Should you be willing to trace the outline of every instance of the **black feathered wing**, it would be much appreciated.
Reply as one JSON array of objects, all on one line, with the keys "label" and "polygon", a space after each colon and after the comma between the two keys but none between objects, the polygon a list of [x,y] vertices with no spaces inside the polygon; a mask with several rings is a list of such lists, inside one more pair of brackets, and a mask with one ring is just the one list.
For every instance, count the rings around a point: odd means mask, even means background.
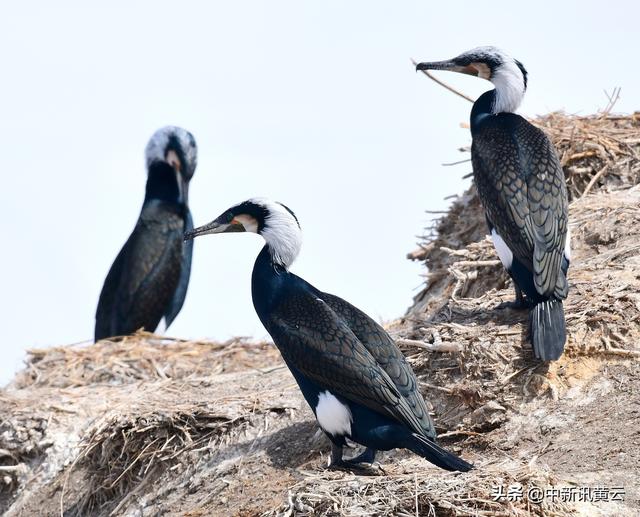
[{"label": "black feathered wing", "polygon": [[337,296],[322,292],[318,294],[340,318],[344,321],[382,369],[386,372],[409,405],[413,413],[420,422],[424,434],[432,438],[436,438],[436,432],[424,400],[417,388],[417,379],[413,370],[393,340],[380,324],[359,309]]},{"label": "black feathered wing", "polygon": [[269,319],[268,328],[282,354],[285,361],[319,386],[352,401],[389,417],[403,424],[413,432],[423,435],[427,433],[420,417],[416,415],[396,384],[349,327],[331,308],[326,302],[309,292],[301,290],[286,297]]},{"label": "black feathered wing", "polygon": [[472,155],[475,182],[488,218],[514,255],[533,275],[534,285],[538,294],[545,297],[565,298],[568,290],[566,278],[561,269],[568,223],[568,203],[564,174],[552,144],[543,132],[521,117],[511,114],[501,114],[485,122],[473,138]]},{"label": "black feathered wing", "polygon": [[96,339],[112,336],[128,334],[140,328],[151,331],[155,330],[170,302],[179,280],[182,260],[182,248],[184,220],[182,215],[176,211],[155,203],[144,207],[134,230],[120,252],[108,275],[99,301],[96,319]]},{"label": "black feathered wing", "polygon": [[95,341],[115,335],[112,330],[113,323],[114,306],[122,275],[124,262],[127,249],[126,244],[118,254],[112,265],[104,282],[99,299],[95,318],[96,322],[94,334]]},{"label": "black feathered wing", "polygon": [[[181,271],[178,285],[168,308],[164,314],[167,328],[169,327],[180,311],[184,303],[189,283],[192,259],[194,240],[192,239],[183,243],[183,253]],[[186,211],[184,230],[186,232],[194,228],[192,217],[188,207]]]}]

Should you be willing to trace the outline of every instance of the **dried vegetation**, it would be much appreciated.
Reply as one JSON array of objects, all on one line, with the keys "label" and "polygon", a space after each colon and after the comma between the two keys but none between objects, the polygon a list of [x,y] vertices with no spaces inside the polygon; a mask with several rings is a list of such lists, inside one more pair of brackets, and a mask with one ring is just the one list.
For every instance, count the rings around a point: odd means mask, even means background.
[{"label": "dried vegetation", "polygon": [[[190,342],[143,334],[112,341],[31,351],[26,367],[0,395],[3,418],[0,427],[0,510],[9,515],[358,515],[516,516],[535,515],[637,515],[640,509],[637,479],[640,474],[640,347],[640,118],[611,116],[575,117],[555,113],[535,121],[549,133],[558,147],[570,189],[573,257],[566,311],[569,336],[566,353],[559,362],[543,366],[533,360],[526,334],[526,313],[496,307],[513,297],[510,284],[485,236],[484,220],[473,187],[454,202],[449,213],[435,223],[411,257],[427,265],[426,285],[406,315],[388,326],[419,375],[421,389],[430,401],[443,444],[478,465],[470,474],[445,473],[403,450],[383,454],[380,465],[360,474],[325,470],[327,442],[316,434],[316,424],[273,345],[238,339],[226,343]],[[573,502],[548,499],[537,505],[526,497],[528,487],[615,485],[625,486],[625,502]],[[495,486],[524,486],[525,497],[519,500],[495,500]]]}]

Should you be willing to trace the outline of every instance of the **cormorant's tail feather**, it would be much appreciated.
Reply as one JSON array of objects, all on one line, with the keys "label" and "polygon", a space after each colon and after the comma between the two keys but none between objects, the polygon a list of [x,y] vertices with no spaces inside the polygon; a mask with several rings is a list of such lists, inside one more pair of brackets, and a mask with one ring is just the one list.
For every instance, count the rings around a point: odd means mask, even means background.
[{"label": "cormorant's tail feather", "polygon": [[450,471],[457,471],[466,472],[475,467],[461,458],[443,448],[429,438],[415,434],[412,434],[404,446],[413,452],[423,457],[435,465],[443,469]]},{"label": "cormorant's tail feather", "polygon": [[562,355],[566,338],[566,328],[564,312],[562,301],[557,299],[549,299],[536,304],[530,312],[530,330],[533,349],[535,357],[544,361],[556,360]]}]

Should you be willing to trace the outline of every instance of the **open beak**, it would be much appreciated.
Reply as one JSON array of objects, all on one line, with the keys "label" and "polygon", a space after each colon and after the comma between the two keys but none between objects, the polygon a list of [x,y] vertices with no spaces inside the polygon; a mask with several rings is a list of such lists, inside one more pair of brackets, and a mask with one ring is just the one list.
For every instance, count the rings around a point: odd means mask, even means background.
[{"label": "open beak", "polygon": [[452,71],[474,76],[478,76],[478,69],[471,65],[460,65],[451,60],[446,61],[430,62],[424,62],[416,64],[416,71],[439,70]]},{"label": "open beak", "polygon": [[184,233],[184,239],[185,241],[193,239],[199,235],[213,234],[239,232],[246,232],[245,228],[241,222],[233,221],[224,223],[214,220],[214,221]]}]

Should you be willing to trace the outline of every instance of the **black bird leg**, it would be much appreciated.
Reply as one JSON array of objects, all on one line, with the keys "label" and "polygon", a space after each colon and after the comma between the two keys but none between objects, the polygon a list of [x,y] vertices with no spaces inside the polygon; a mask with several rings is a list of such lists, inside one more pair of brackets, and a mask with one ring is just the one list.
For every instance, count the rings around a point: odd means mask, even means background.
[{"label": "black bird leg", "polygon": [[514,282],[515,297],[515,301],[513,303],[513,308],[516,309],[524,309],[528,308],[528,304],[525,300],[522,291],[516,283]]},{"label": "black bird leg", "polygon": [[367,447],[362,453],[355,457],[349,460],[349,461],[357,464],[362,463],[367,463],[372,465],[375,460],[377,450]]},{"label": "black bird leg", "polygon": [[332,441],[331,446],[331,457],[329,465],[329,468],[333,468],[337,467],[342,466],[343,462],[343,450],[342,446],[335,445]]},{"label": "black bird leg", "polygon": [[361,464],[366,463],[371,464],[375,461],[376,449],[367,448],[359,455],[351,459],[343,459],[343,447],[332,443],[331,447],[331,459],[328,467],[332,469],[337,468],[362,470],[366,468]]},{"label": "black bird leg", "polygon": [[510,302],[503,302],[497,306],[497,309],[505,309],[522,310],[530,308],[530,304],[524,297],[522,291],[514,281],[515,300]]}]

